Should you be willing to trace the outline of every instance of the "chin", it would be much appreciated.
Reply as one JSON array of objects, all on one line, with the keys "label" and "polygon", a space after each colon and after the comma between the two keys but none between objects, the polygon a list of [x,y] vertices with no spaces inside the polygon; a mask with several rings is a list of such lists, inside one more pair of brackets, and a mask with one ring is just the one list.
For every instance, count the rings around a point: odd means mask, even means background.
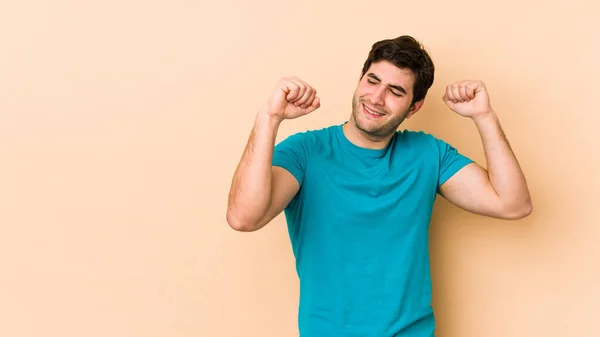
[{"label": "chin", "polygon": [[401,123],[394,123],[393,121],[389,121],[381,123],[373,123],[373,121],[358,119],[360,120],[355,120],[355,124],[356,128],[365,134],[375,138],[384,138],[391,135],[396,132]]},{"label": "chin", "polygon": [[386,136],[386,132],[383,130],[387,129],[383,126],[368,125],[371,123],[364,123],[359,121],[355,124],[357,129],[366,134],[373,137],[382,137]]}]

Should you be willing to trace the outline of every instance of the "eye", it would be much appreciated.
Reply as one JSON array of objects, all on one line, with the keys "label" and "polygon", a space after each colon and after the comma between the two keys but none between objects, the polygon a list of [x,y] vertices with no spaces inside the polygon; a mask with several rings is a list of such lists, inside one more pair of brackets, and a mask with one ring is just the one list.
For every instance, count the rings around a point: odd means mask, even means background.
[{"label": "eye", "polygon": [[393,95],[399,97],[403,96],[402,95],[402,94],[392,89],[390,90]]},{"label": "eye", "polygon": [[372,84],[376,84],[378,83],[371,79],[366,80],[368,81],[368,83]]}]

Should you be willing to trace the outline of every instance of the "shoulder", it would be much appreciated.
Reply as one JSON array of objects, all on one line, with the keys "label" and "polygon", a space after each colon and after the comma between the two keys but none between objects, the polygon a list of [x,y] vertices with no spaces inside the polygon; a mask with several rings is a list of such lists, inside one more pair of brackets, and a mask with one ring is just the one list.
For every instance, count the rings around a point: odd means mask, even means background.
[{"label": "shoulder", "polygon": [[412,146],[424,146],[433,150],[437,150],[441,144],[445,142],[431,133],[426,132],[421,130],[403,130],[398,132],[398,137],[401,142],[405,142]]},{"label": "shoulder", "polygon": [[304,137],[308,139],[314,139],[325,138],[333,136],[337,130],[340,126],[338,125],[330,125],[321,128],[309,129],[293,134],[293,135],[301,137]]},{"label": "shoulder", "polygon": [[405,144],[409,146],[413,151],[418,151],[420,154],[425,153],[429,153],[438,158],[442,161],[449,157],[460,155],[455,147],[445,140],[431,133],[422,131],[405,130],[401,132],[402,137],[399,137],[404,140]]},{"label": "shoulder", "polygon": [[324,143],[330,143],[335,135],[337,125],[333,125],[315,129],[309,129],[302,131],[295,132],[283,137],[279,144],[288,143],[294,143],[306,147],[310,147],[317,146]]}]

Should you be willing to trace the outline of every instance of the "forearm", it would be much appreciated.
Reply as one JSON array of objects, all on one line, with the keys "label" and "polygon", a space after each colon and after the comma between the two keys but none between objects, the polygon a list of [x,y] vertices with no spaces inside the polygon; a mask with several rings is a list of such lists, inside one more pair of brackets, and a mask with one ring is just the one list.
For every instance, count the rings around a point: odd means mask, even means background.
[{"label": "forearm", "polygon": [[531,206],[531,201],[529,192],[525,177],[519,164],[502,129],[501,125],[497,116],[494,111],[473,118],[481,137],[488,166],[488,173],[489,179],[501,202],[509,212],[530,212]]},{"label": "forearm", "polygon": [[228,222],[233,226],[240,227],[248,226],[258,221],[268,209],[271,197],[272,163],[273,151],[280,122],[270,117],[263,112],[259,112],[256,116],[255,122],[241,159],[234,174],[229,195],[227,215]]}]

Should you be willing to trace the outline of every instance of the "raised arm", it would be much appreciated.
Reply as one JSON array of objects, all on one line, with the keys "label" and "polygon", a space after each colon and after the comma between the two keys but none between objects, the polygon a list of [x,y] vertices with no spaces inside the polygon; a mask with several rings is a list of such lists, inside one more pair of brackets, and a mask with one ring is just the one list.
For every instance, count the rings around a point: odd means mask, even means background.
[{"label": "raised arm", "polygon": [[299,183],[291,173],[282,168],[272,166],[273,152],[278,129],[281,122],[285,119],[292,119],[309,113],[317,109],[320,105],[319,99],[316,95],[316,91],[298,78],[284,78],[278,82],[274,92],[265,105],[256,115],[255,122],[241,159],[234,174],[229,194],[226,218],[229,225],[234,229],[240,231],[255,231],[263,227],[281,212],[299,190]]},{"label": "raised arm", "polygon": [[440,188],[440,194],[454,204],[464,209],[478,214],[505,219],[520,219],[529,215],[532,211],[532,203],[525,177],[519,164],[502,129],[499,119],[494,110],[490,106],[488,93],[483,83],[479,81],[466,81],[448,85],[443,99],[452,110],[463,116],[472,118],[480,134],[488,165],[487,170],[481,166],[475,163],[467,165],[444,183]]}]

